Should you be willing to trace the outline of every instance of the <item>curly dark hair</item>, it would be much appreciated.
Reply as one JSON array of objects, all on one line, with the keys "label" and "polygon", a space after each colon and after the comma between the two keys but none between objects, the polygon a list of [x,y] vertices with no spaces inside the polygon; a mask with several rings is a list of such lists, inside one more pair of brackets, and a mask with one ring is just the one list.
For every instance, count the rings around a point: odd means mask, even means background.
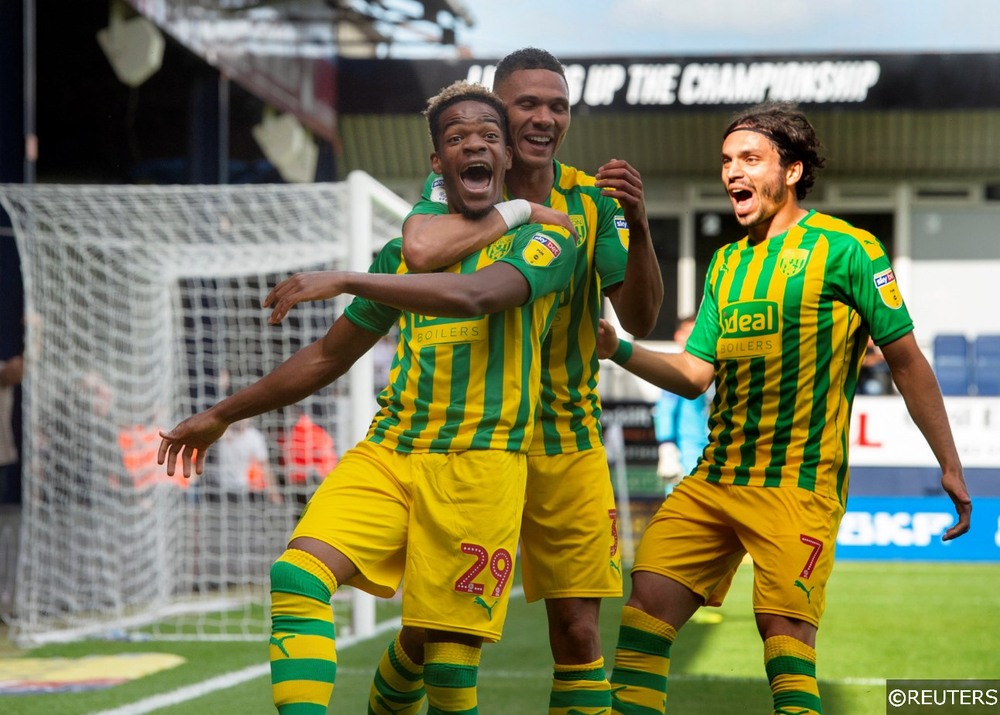
[{"label": "curly dark hair", "polygon": [[494,93],[482,85],[473,83],[463,80],[459,80],[444,88],[436,95],[430,98],[423,113],[428,122],[428,126],[433,146],[436,152],[440,150],[441,129],[439,125],[441,114],[449,107],[459,102],[466,101],[475,101],[484,103],[497,111],[500,119],[500,129],[504,136],[505,142],[509,141],[506,107],[501,99]]},{"label": "curly dark hair", "polygon": [[561,62],[549,52],[538,48],[528,47],[511,52],[500,60],[496,66],[494,75],[493,86],[498,88],[514,71],[523,70],[542,69],[554,72],[565,78],[565,69]]},{"label": "curly dark hair", "polygon": [[796,186],[796,195],[799,200],[803,200],[814,185],[817,170],[825,166],[825,159],[819,152],[822,146],[810,122],[795,103],[783,101],[768,101],[753,106],[734,114],[722,137],[724,138],[738,129],[752,129],[767,137],[778,151],[783,167],[799,160],[803,167],[802,175]]}]

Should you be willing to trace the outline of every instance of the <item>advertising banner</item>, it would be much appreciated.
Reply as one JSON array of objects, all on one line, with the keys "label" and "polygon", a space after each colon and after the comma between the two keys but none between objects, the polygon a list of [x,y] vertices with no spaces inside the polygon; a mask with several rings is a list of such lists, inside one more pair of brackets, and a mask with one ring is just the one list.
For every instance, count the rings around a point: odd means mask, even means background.
[{"label": "advertising banner", "polygon": [[[562,57],[572,106],[582,112],[662,110],[683,111],[725,110],[770,99],[794,101],[806,107],[829,107],[841,110],[967,109],[1000,107],[1000,93],[982,91],[984,87],[1000,87],[1000,54],[963,53],[959,54],[841,54],[798,56],[692,57],[609,57],[582,59]],[[342,58],[338,109],[343,113],[413,113],[422,111],[427,98],[454,81],[462,79],[491,86],[497,60],[441,60],[355,59]]]},{"label": "advertising banner", "polygon": [[[938,467],[937,462],[921,433],[908,414],[903,398],[896,396],[866,397],[860,396],[855,399],[852,417],[850,455],[851,467]],[[945,406],[962,463],[965,469],[983,468],[1000,470],[1000,399],[984,397],[945,397]]]},{"label": "advertising banner", "polygon": [[837,542],[837,560],[883,560],[1000,562],[1000,498],[981,498],[974,501],[973,525],[970,532],[952,541],[941,541],[941,535],[957,520],[954,506],[947,497],[851,497],[841,525]]}]

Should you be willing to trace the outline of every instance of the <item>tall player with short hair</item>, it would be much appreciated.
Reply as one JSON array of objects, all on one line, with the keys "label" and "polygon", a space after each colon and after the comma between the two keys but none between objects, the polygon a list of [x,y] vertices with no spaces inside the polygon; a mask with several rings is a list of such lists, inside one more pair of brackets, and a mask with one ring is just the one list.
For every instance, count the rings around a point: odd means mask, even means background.
[{"label": "tall player with short hair", "polygon": [[618,715],[664,713],[671,649],[678,631],[700,606],[720,604],[743,557],[749,552],[754,564],[753,606],[776,714],[814,715],[822,711],[816,676],[815,640],[834,560],[835,541],[849,490],[848,443],[851,407],[869,334],[881,347],[908,410],[934,452],[942,471],[942,486],[954,502],[958,519],[942,538],[953,539],[969,531],[972,507],[938,384],[913,335],[913,327],[882,244],[872,234],[800,205],[823,163],[813,127],[795,105],[777,102],[755,106],[735,116],[723,135],[721,176],[736,216],[749,235],[717,250],[710,264],[696,324],[682,354],[655,353],[617,339],[610,325],[602,322],[599,351],[651,383],[689,398],[703,393],[714,380],[716,395],[709,420],[710,440],[695,471],[675,488],[650,522],[639,545],[632,574],[633,590],[623,611],[612,681]]},{"label": "tall player with short hair", "polygon": [[[401,334],[388,385],[379,396],[380,407],[364,440],[347,452],[313,495],[285,551],[271,568],[272,626],[270,649],[273,699],[281,715],[326,714],[336,678],[336,638],[330,599],[341,583],[353,585],[381,597],[392,596],[406,570],[402,622],[427,630],[424,677],[432,713],[475,713],[479,652],[483,640],[499,640],[506,613],[524,495],[525,463],[540,389],[541,343],[575,264],[575,244],[565,228],[530,225],[512,231],[437,275],[407,275],[399,238],[387,244],[368,273],[335,272],[324,275],[328,298],[344,292],[358,296],[321,340],[303,349],[262,379],[162,435],[159,458],[171,475],[180,459],[185,476],[204,467],[205,451],[235,421],[297,401],[340,376],[396,324]],[[505,109],[497,97],[480,86],[460,82],[430,100],[426,113],[435,149],[430,162],[449,187],[449,209],[473,216],[489,211],[500,198],[504,174],[510,161]],[[294,277],[277,285],[265,300],[276,323],[298,299],[302,286]]]},{"label": "tall player with short hair", "polygon": [[[494,89],[507,106],[514,152],[513,165],[506,178],[506,202],[477,220],[447,213],[441,177],[429,176],[424,195],[403,224],[403,253],[414,270],[432,270],[478,248],[516,221],[534,220],[545,207],[568,214],[578,236],[577,262],[572,283],[543,346],[542,396],[535,433],[529,452],[527,494],[521,537],[523,584],[528,601],[545,599],[554,669],[548,713],[601,713],[611,707],[610,687],[605,673],[599,634],[600,598],[621,596],[622,589],[614,494],[601,432],[596,341],[603,296],[609,297],[623,326],[634,335],[646,336],[655,325],[664,289],[649,232],[640,175],[626,161],[612,160],[600,168],[595,178],[554,158],[570,125],[570,100],[563,65],[545,50],[526,48],[509,54],[496,65]],[[384,654],[371,689],[370,713],[417,713],[421,700],[419,652],[423,634],[405,627]]]}]

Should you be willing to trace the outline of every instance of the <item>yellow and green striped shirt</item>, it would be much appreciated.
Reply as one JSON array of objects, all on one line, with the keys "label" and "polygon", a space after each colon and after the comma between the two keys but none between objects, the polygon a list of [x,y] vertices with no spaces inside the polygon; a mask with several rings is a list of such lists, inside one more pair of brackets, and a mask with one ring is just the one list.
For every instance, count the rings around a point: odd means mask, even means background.
[{"label": "yellow and green striped shirt", "polygon": [[846,502],[848,483],[848,448],[851,407],[869,334],[881,345],[902,337],[913,329],[883,246],[874,236],[841,220],[812,211],[783,235],[752,245],[746,238],[718,249],[709,265],[703,300],[686,350],[716,365],[716,393],[709,422],[710,440],[693,475],[715,482],[766,487],[795,486]]},{"label": "yellow and green striped shirt", "polygon": [[[601,405],[597,390],[599,362],[596,353],[596,339],[603,289],[621,282],[624,278],[629,242],[629,230],[620,206],[614,199],[602,196],[592,176],[556,160],[554,185],[546,204],[569,215],[578,233],[576,262],[569,290],[564,296],[542,348],[541,398],[535,435],[530,450],[531,455],[571,453],[603,445],[600,423]],[[425,184],[422,201],[413,208],[411,214],[441,213],[447,198],[440,177],[431,173]]]},{"label": "yellow and green striped shirt", "polygon": [[[475,448],[526,452],[532,438],[534,414],[540,391],[541,343],[553,319],[560,295],[569,282],[575,260],[575,246],[567,231],[560,228],[527,225],[513,231],[446,270],[466,274],[501,260],[512,265],[528,280],[532,297],[523,305],[493,314],[468,318],[441,318],[402,311],[357,297],[344,312],[350,320],[361,327],[383,334],[398,324],[400,337],[389,375],[389,384],[378,396],[379,409],[372,422],[366,439],[401,452],[456,452]],[[401,254],[401,238],[389,242],[373,263],[370,273],[407,273]]]}]

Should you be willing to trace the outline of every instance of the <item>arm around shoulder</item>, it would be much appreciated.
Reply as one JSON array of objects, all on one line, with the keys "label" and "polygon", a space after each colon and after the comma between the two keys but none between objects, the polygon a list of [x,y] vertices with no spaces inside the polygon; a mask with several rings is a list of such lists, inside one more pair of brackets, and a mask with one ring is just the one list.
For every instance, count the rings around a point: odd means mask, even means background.
[{"label": "arm around shoulder", "polygon": [[507,224],[499,212],[492,210],[480,219],[469,219],[459,214],[412,214],[404,221],[402,251],[408,270],[419,273],[431,271],[452,265],[473,252],[487,245],[507,232]]}]

